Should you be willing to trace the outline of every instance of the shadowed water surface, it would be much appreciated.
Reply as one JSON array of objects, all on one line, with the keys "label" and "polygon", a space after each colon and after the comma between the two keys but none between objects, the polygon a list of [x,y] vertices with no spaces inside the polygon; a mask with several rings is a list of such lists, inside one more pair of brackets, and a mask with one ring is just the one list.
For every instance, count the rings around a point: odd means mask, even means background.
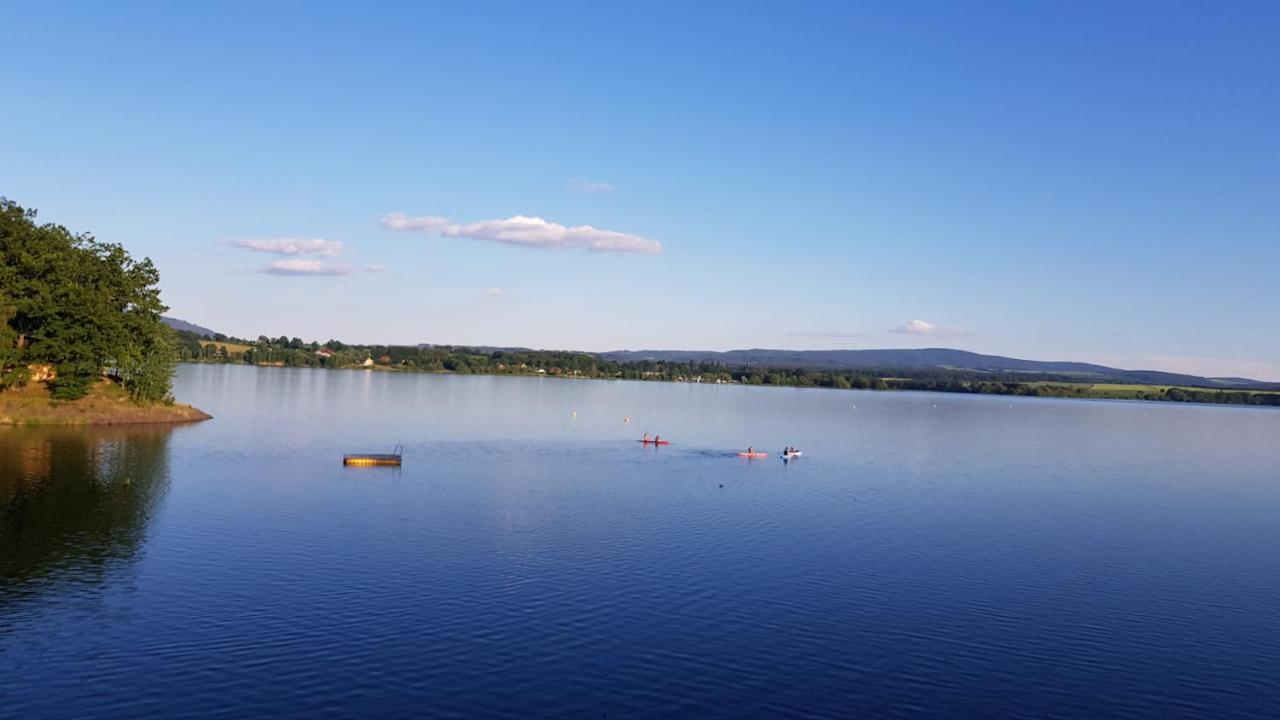
[{"label": "shadowed water surface", "polygon": [[[214,421],[174,429],[0,430],[0,716],[17,718],[162,717],[838,717],[1268,717],[1280,706],[1280,413],[1273,410],[968,396],[197,366],[183,366],[176,394],[215,415]],[[344,469],[342,452],[386,449],[405,443],[403,469]],[[785,465],[775,456],[784,443],[800,446],[806,456]],[[657,449],[633,442],[646,430],[674,441]],[[761,462],[732,456],[748,444],[774,454]]]}]

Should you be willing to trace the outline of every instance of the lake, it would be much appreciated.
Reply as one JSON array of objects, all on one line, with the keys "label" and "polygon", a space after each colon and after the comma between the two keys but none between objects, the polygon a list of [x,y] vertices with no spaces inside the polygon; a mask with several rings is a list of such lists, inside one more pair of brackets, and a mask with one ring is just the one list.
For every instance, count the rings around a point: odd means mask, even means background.
[{"label": "lake", "polygon": [[[216,417],[184,428],[0,429],[0,718],[691,717],[1239,718],[1276,716],[1280,703],[1280,417],[1275,409],[931,394],[187,365],[180,368],[175,394]],[[403,468],[343,468],[343,452],[387,450],[404,445]],[[647,430],[673,441],[660,449],[634,442]],[[733,456],[749,444],[772,455],[753,462]],[[776,452],[791,443],[804,457],[784,464]]]}]

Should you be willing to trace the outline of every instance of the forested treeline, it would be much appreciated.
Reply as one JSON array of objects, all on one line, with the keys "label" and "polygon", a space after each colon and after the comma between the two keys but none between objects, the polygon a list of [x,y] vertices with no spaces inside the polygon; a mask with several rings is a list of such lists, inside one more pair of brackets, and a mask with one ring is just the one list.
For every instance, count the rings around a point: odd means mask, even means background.
[{"label": "forested treeline", "polygon": [[170,401],[171,378],[176,358],[175,334],[162,322],[157,270],[149,259],[134,260],[121,245],[99,242],[88,234],[75,234],[56,224],[36,224],[36,211],[22,208],[16,203],[0,197],[0,390],[28,383],[33,368],[51,366],[56,377],[49,383],[53,398],[70,401],[85,396],[95,382],[106,374],[122,384],[137,403]]},{"label": "forested treeline", "polygon": [[1140,386],[1122,390],[1079,382],[1079,378],[1063,375],[1018,373],[1016,380],[998,379],[984,372],[942,369],[884,369],[873,371],[830,371],[731,367],[716,363],[656,361],[613,362],[588,353],[559,351],[493,350],[446,346],[418,346],[348,345],[335,340],[307,343],[298,338],[260,336],[256,341],[219,335],[201,336],[182,331],[178,345],[183,361],[265,364],[292,367],[350,368],[369,364],[391,370],[469,374],[543,375],[576,378],[595,378],[832,388],[839,389],[910,390],[1028,396],[1127,399],[1280,406],[1280,393]]}]

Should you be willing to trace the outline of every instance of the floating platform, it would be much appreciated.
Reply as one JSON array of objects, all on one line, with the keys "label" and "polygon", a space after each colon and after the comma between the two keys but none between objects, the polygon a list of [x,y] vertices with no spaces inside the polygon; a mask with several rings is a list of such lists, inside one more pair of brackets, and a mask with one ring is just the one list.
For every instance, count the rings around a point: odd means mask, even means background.
[{"label": "floating platform", "polygon": [[357,454],[344,454],[343,459],[344,466],[398,466],[402,465],[402,456],[394,454],[377,454],[359,453]]},{"label": "floating platform", "polygon": [[343,455],[343,466],[402,466],[402,447],[398,444],[392,453],[352,453]]}]

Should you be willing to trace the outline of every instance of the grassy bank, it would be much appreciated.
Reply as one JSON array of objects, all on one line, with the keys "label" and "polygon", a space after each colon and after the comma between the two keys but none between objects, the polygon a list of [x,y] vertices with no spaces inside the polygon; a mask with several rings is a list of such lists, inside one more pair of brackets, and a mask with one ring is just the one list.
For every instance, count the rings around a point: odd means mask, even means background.
[{"label": "grassy bank", "polygon": [[43,383],[33,383],[24,387],[0,392],[0,425],[111,425],[192,422],[211,418],[205,413],[184,403],[140,405],[133,403],[124,389],[115,383],[103,379],[94,386],[86,397],[71,402],[59,402],[51,399]]}]

